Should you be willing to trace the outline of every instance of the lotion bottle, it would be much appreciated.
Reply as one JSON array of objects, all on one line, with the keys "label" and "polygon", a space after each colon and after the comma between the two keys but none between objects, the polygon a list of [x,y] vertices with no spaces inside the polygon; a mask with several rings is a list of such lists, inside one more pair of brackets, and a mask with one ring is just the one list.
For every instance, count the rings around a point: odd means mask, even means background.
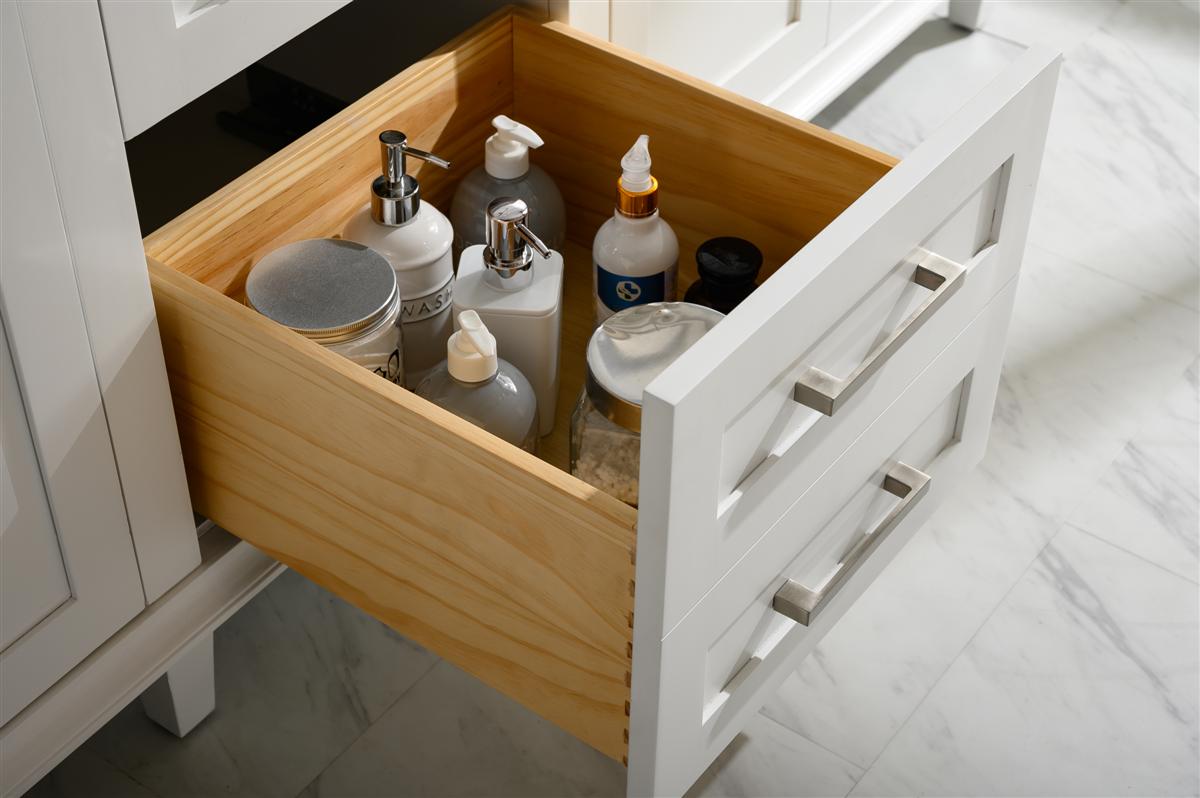
[{"label": "lotion bottle", "polygon": [[449,221],[434,205],[420,201],[420,183],[406,171],[406,157],[414,157],[444,168],[450,168],[449,162],[433,154],[409,146],[405,134],[389,129],[380,134],[382,174],[372,182],[370,202],[351,218],[344,229],[343,238],[369,246],[388,259],[396,273],[402,303],[401,316],[405,370],[405,386],[412,389],[445,357],[446,342],[453,330],[451,311],[454,270],[451,250],[453,231]]},{"label": "lotion bottle", "polygon": [[545,171],[530,163],[529,150],[541,147],[544,142],[536,132],[504,115],[500,115],[491,120],[496,132],[486,140],[484,165],[475,169],[460,182],[452,203],[450,216],[455,232],[454,256],[457,263],[466,247],[486,243],[484,209],[494,199],[504,196],[516,197],[524,201],[529,209],[529,225],[536,230],[551,249],[560,250],[565,238],[565,210],[562,196],[553,180]]},{"label": "lotion bottle", "polygon": [[467,248],[460,259],[453,303],[455,316],[470,310],[476,311],[498,342],[507,359],[529,379],[537,397],[541,435],[549,434],[554,426],[559,379],[558,364],[563,282],[563,260],[560,254],[548,248],[527,226],[528,208],[524,201],[513,197],[500,197],[486,207],[486,244]]},{"label": "lotion bottle", "polygon": [[674,300],[678,266],[678,241],[671,227],[661,218],[658,208],[658,181],[650,173],[651,161],[648,148],[648,135],[642,134],[621,160],[622,174],[617,183],[617,201],[613,216],[601,226],[593,241],[593,288],[596,325],[600,324],[615,312],[637,305]]},{"label": "lotion bottle", "polygon": [[446,360],[423,379],[416,391],[418,395],[473,423],[507,441],[533,453],[537,451],[538,407],[532,387],[517,368],[497,356],[497,341],[475,312],[468,311],[458,316],[459,331],[451,334],[446,347]]}]

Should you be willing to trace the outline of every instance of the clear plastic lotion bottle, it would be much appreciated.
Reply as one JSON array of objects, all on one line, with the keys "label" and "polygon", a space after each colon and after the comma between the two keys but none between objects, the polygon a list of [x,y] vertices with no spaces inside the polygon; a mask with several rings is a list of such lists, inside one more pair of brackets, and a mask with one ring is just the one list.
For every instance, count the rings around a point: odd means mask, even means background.
[{"label": "clear plastic lotion bottle", "polygon": [[642,134],[621,160],[622,173],[617,186],[617,201],[613,216],[601,226],[593,241],[593,285],[596,325],[600,324],[614,313],[637,305],[674,300],[678,266],[678,242],[674,231],[660,216],[658,208],[658,181],[650,174],[651,162],[648,147],[648,135]]},{"label": "clear plastic lotion bottle", "polygon": [[433,205],[421,201],[419,182],[406,172],[406,157],[414,157],[444,168],[450,168],[449,162],[435,155],[409,146],[405,134],[388,129],[380,134],[382,174],[372,182],[371,201],[350,219],[342,233],[345,239],[367,245],[387,258],[395,271],[402,301],[401,310],[406,387],[412,389],[444,358],[446,342],[453,329],[451,312],[454,270],[451,250],[453,231],[449,220]]},{"label": "clear plastic lotion bottle", "polygon": [[471,422],[506,441],[534,453],[537,449],[538,413],[537,402],[532,388],[522,373],[511,364],[498,357],[496,340],[474,311],[466,311],[458,316],[459,331],[451,334],[446,347],[446,360],[426,376],[417,388],[418,395]]},{"label": "clear plastic lotion bottle", "polygon": [[536,132],[504,115],[500,115],[491,120],[496,132],[485,141],[485,164],[470,172],[460,183],[453,200],[450,214],[455,233],[454,254],[456,263],[467,246],[486,244],[485,218],[482,211],[493,200],[503,196],[516,197],[525,202],[529,211],[529,225],[536,230],[551,249],[560,250],[565,239],[565,210],[563,198],[552,178],[536,165],[530,163],[529,150],[541,147],[544,142]]}]

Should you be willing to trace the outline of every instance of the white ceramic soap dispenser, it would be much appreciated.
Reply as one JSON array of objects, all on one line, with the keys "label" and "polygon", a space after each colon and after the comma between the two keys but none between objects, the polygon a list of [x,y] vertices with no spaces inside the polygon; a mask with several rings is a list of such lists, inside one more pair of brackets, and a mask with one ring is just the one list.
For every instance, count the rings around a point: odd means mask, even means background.
[{"label": "white ceramic soap dispenser", "polygon": [[484,146],[484,164],[470,172],[460,183],[455,194],[450,214],[455,233],[454,252],[457,261],[466,247],[486,243],[483,209],[494,199],[504,196],[516,197],[524,201],[529,209],[529,225],[535,229],[551,249],[560,250],[565,238],[565,210],[563,198],[552,178],[535,164],[531,164],[529,150],[541,147],[544,142],[534,130],[504,115],[498,115],[491,121],[496,132],[487,139]]},{"label": "white ceramic soap dispenser", "polygon": [[382,174],[372,182],[370,202],[350,219],[342,233],[345,239],[367,245],[387,258],[396,272],[402,304],[401,313],[406,387],[413,389],[445,356],[447,340],[454,329],[451,311],[454,270],[451,250],[453,231],[449,220],[433,205],[421,201],[419,182],[406,172],[406,157],[414,157],[444,168],[450,168],[449,162],[435,155],[409,146],[405,134],[390,129],[380,134]]},{"label": "white ceramic soap dispenser", "polygon": [[[513,197],[500,197],[486,207],[486,244],[466,248],[460,259],[453,303],[455,316],[469,310],[475,310],[496,339],[505,357],[529,379],[537,397],[541,435],[549,434],[553,430],[558,389],[558,363],[563,277],[563,260],[560,254],[548,248],[527,226],[528,208],[524,201]],[[535,260],[534,249],[541,257]]]},{"label": "white ceramic soap dispenser", "polygon": [[651,162],[648,147],[649,136],[642,134],[621,160],[622,174],[617,183],[617,201],[613,216],[601,226],[593,241],[593,283],[596,325],[614,313],[636,305],[674,300],[678,265],[678,241],[671,227],[661,218],[658,208],[658,180],[650,174]]}]

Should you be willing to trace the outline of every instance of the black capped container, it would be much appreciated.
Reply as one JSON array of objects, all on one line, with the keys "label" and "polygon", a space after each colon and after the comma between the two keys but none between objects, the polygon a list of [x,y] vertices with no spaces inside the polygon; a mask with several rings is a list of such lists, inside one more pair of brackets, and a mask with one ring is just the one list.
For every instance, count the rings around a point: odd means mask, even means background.
[{"label": "black capped container", "polygon": [[726,315],[755,290],[757,277],[763,262],[762,253],[752,242],[736,237],[718,237],[706,241],[699,246],[696,252],[697,269],[700,278],[689,287],[684,298],[686,302],[709,307]]}]

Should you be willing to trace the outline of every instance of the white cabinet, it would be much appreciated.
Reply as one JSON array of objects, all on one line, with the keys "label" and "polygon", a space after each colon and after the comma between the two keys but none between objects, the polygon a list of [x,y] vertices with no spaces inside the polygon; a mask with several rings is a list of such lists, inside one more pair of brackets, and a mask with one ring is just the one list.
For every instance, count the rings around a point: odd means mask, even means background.
[{"label": "white cabinet", "polygon": [[145,599],[125,509],[67,237],[15,5],[0,4],[3,26],[3,100],[4,134],[0,146],[0,167],[3,173],[0,246],[0,315],[3,319],[2,358],[5,483],[4,527],[0,550],[3,562],[4,648],[0,656],[0,724],[10,719],[142,609]]},{"label": "white cabinet", "polygon": [[130,0],[99,0],[125,136],[127,140],[281,45],[350,1],[346,0]]},{"label": "white cabinet", "polygon": [[980,0],[888,0],[552,0],[550,8],[555,17],[587,32],[801,118],[812,118],[922,23],[946,8],[953,23],[971,28],[980,13]]}]

